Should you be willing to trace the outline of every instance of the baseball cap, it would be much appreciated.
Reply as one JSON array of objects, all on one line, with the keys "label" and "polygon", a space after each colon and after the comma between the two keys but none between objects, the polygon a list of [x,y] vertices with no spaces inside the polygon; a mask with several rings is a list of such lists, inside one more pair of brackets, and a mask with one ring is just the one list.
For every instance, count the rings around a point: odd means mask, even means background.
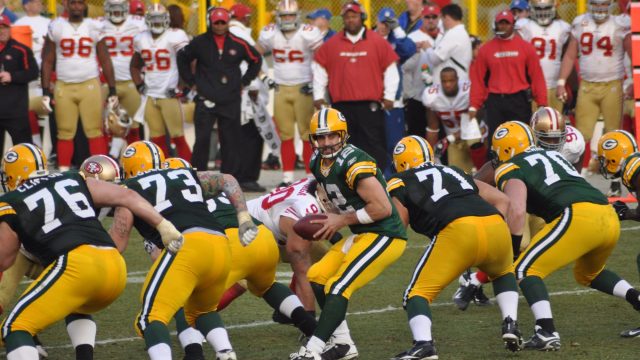
[{"label": "baseball cap", "polygon": [[529,5],[528,0],[512,0],[510,5],[510,9],[529,10]]},{"label": "baseball cap", "polygon": [[237,19],[243,19],[250,15],[252,11],[251,8],[246,5],[242,4],[234,4],[230,9],[231,16]]},{"label": "baseball cap", "polygon": [[436,15],[436,16],[440,15],[440,8],[436,5],[428,5],[430,6],[425,6],[423,7],[422,16]]},{"label": "baseball cap", "polygon": [[497,23],[500,21],[504,21],[502,20],[509,22],[510,24],[514,24],[514,18],[513,14],[510,11],[504,10],[497,14],[495,18],[495,22]]},{"label": "baseball cap", "polygon": [[385,19],[394,18],[395,18],[395,14],[394,10],[389,7],[384,7],[383,9],[382,7],[378,13],[377,18],[379,22],[383,22]]},{"label": "baseball cap", "polygon": [[230,18],[230,15],[228,10],[219,7],[212,10],[209,15],[209,19],[211,24],[213,24],[219,21],[224,21],[222,22],[228,23]]},{"label": "baseball cap", "polygon": [[11,27],[11,22],[8,16],[4,15],[0,15],[0,25],[3,26]]},{"label": "baseball cap", "polygon": [[332,16],[331,12],[326,8],[318,8],[312,12],[307,15],[306,18],[309,19],[313,20],[321,17],[327,19],[325,20],[329,20],[333,17]]},{"label": "baseball cap", "polygon": [[350,3],[347,3],[343,6],[341,11],[341,15],[343,15],[348,11],[352,11],[359,14],[363,13],[363,11],[361,7],[358,3],[352,2],[348,2]]},{"label": "baseball cap", "polygon": [[141,10],[144,15],[145,10],[145,6],[143,1],[139,0],[131,0],[129,4],[129,12],[130,14],[134,14],[138,11]]}]

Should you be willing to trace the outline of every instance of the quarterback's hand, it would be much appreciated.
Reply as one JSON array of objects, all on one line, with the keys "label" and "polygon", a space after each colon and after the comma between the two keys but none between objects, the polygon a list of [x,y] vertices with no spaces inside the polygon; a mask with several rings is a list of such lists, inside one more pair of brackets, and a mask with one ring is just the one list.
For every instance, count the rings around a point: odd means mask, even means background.
[{"label": "quarterback's hand", "polygon": [[238,231],[239,239],[243,246],[247,246],[254,240],[257,235],[258,231],[257,226],[253,222],[250,215],[247,211],[242,211],[237,214],[239,227]]},{"label": "quarterback's hand", "polygon": [[52,104],[52,100],[50,96],[46,96],[46,95],[42,97],[42,106],[44,110],[46,110],[47,113],[51,113],[53,110],[51,106]]},{"label": "quarterback's hand", "polygon": [[316,232],[313,236],[314,239],[332,239],[335,233],[339,231],[343,227],[347,225],[347,223],[344,216],[328,213],[324,215],[328,216],[326,219],[312,220],[311,223],[317,224],[321,224],[322,228]]},{"label": "quarterback's hand", "polygon": [[175,254],[182,247],[184,239],[182,234],[178,231],[172,223],[165,219],[163,219],[156,227],[156,229],[159,233],[161,237],[163,243],[166,249],[170,252]]},{"label": "quarterback's hand", "polygon": [[615,201],[612,205],[617,214],[619,218],[619,220],[626,220],[626,215],[629,210],[629,208],[626,203],[625,203],[621,201]]},{"label": "quarterback's hand", "polygon": [[558,99],[559,100],[564,103],[565,102],[568,100],[568,96],[565,86],[557,86],[556,91],[556,96]]}]

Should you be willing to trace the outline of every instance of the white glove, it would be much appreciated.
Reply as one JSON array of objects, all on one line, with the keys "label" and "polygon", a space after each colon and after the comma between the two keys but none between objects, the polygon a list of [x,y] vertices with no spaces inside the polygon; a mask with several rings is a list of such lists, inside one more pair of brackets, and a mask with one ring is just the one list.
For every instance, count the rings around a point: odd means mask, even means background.
[{"label": "white glove", "polygon": [[237,214],[238,221],[239,227],[239,239],[243,246],[247,246],[256,238],[258,231],[257,226],[253,222],[251,217],[248,211],[242,211]]},{"label": "white glove", "polygon": [[49,113],[51,113],[53,110],[51,106],[51,98],[48,96],[43,96],[42,99],[42,105],[45,110]]},{"label": "white glove", "polygon": [[175,227],[172,223],[165,219],[163,219],[156,227],[156,229],[160,234],[163,243],[165,247],[169,252],[174,253],[178,252],[183,244],[184,239],[182,235]]},{"label": "white glove", "polygon": [[118,107],[119,105],[119,100],[117,96],[115,95],[111,95],[113,96],[109,96],[107,100],[107,105],[109,109],[114,109]]}]

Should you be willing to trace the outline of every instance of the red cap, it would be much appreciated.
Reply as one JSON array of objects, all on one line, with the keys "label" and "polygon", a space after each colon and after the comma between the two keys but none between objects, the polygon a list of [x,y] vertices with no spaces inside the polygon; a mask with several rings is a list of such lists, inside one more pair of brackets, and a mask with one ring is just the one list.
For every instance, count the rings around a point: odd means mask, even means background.
[{"label": "red cap", "polygon": [[228,10],[227,10],[223,8],[219,7],[212,10],[209,15],[209,20],[211,24],[215,24],[214,23],[219,21],[223,21],[226,23],[228,23],[230,19],[230,15]]},{"label": "red cap", "polygon": [[230,12],[232,17],[238,19],[243,19],[250,15],[252,11],[251,8],[243,4],[236,4],[231,7]]},{"label": "red cap", "polygon": [[143,15],[145,11],[145,9],[144,2],[140,0],[131,0],[129,4],[129,13],[131,14],[135,14],[139,11],[141,10]]},{"label": "red cap", "polygon": [[347,3],[342,7],[341,14],[342,15],[343,15],[348,11],[352,11],[359,14],[363,13],[363,11],[360,5],[357,3],[349,2],[351,3]]},{"label": "red cap", "polygon": [[428,6],[424,6],[423,8],[422,15],[423,17],[426,16],[434,15],[439,16],[440,14],[440,8],[436,5],[430,5]]},{"label": "red cap", "polygon": [[1,15],[0,13],[0,25],[7,26],[7,27],[11,27],[11,22],[7,15]]},{"label": "red cap", "polygon": [[514,18],[513,14],[509,11],[507,10],[503,10],[496,15],[495,20],[496,23],[503,20],[509,22],[510,24],[514,24],[515,21]]}]

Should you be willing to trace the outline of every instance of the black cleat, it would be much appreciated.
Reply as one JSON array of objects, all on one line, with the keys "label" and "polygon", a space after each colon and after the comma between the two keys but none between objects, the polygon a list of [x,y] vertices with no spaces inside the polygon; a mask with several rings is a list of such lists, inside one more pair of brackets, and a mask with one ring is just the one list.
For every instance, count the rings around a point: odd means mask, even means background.
[{"label": "black cleat", "polygon": [[524,344],[524,348],[528,350],[551,351],[555,351],[559,350],[561,346],[560,339],[558,332],[549,333],[541,328],[540,326],[536,325],[534,335],[528,340]]},{"label": "black cleat", "polygon": [[269,154],[266,159],[262,163],[261,169],[265,170],[277,170],[281,169],[280,161],[278,157],[272,154]]},{"label": "black cleat", "polygon": [[414,346],[410,349],[391,358],[391,360],[433,360],[438,359],[437,352],[433,343],[433,341],[417,341],[419,342],[414,342]]},{"label": "black cleat", "polygon": [[513,320],[509,315],[508,317],[504,319],[502,326],[502,338],[505,344],[505,348],[513,352],[521,351],[523,347],[523,339],[520,332],[518,328],[517,322]]},{"label": "black cleat", "polygon": [[474,295],[473,300],[476,305],[481,306],[488,306],[492,305],[492,304],[489,298],[484,294],[483,290],[483,286],[479,286],[475,292]]}]

